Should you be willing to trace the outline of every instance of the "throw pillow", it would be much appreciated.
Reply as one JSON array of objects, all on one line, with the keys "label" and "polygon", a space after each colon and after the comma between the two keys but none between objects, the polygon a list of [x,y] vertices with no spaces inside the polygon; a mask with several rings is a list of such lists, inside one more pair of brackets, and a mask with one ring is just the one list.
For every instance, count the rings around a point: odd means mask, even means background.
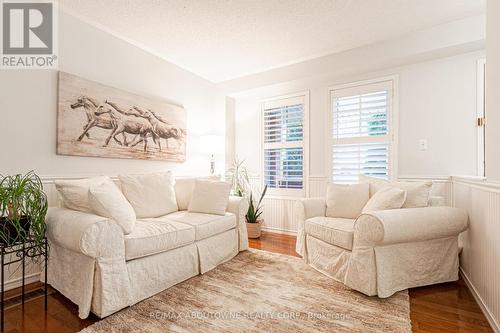
[{"label": "throw pillow", "polygon": [[327,201],[326,216],[330,217],[356,219],[361,213],[363,208],[369,199],[369,184],[357,184],[351,185],[329,184],[327,190]]},{"label": "throw pillow", "polygon": [[188,211],[192,212],[221,215],[225,215],[229,199],[231,184],[227,182],[196,179],[191,199],[188,206]]},{"label": "throw pillow", "polygon": [[87,213],[91,213],[92,211],[89,200],[89,189],[92,184],[98,184],[110,180],[110,178],[106,176],[99,176],[90,178],[74,180],[55,180],[55,187],[61,199],[63,207],[70,209]]},{"label": "throw pillow", "polygon": [[406,200],[402,208],[408,208],[427,207],[428,205],[429,196],[432,186],[432,181],[418,182],[391,182],[373,177],[363,175],[359,175],[359,183],[368,183],[370,186],[370,197],[382,189],[388,187],[395,187],[407,191],[407,195]]},{"label": "throw pillow", "polygon": [[138,218],[152,218],[162,216],[177,211],[178,209],[173,183],[173,178],[171,172],[165,172],[161,173],[154,173],[139,175],[119,175],[123,193],[132,206]]},{"label": "throw pillow", "polygon": [[374,177],[362,175],[358,175],[359,183],[364,184],[369,184],[370,189],[369,194],[371,198],[376,192],[377,192],[382,189],[387,187],[390,186],[390,182],[386,180]]},{"label": "throw pillow", "polygon": [[91,207],[96,214],[102,216],[113,219],[123,230],[125,235],[131,233],[135,225],[136,219],[136,215],[133,208],[119,189],[111,180],[105,182],[91,185],[89,191],[89,198]]},{"label": "throw pillow", "polygon": [[362,211],[363,213],[368,212],[381,210],[394,209],[398,209],[402,207],[405,202],[406,198],[407,192],[398,188],[392,187],[387,187],[375,193],[368,201],[364,207]]},{"label": "throw pillow", "polygon": [[425,182],[396,182],[392,185],[406,191],[407,195],[406,200],[402,208],[411,208],[426,207],[428,206],[429,196],[432,186],[432,181]]},{"label": "throw pillow", "polygon": [[[181,178],[176,180],[174,188],[175,188],[175,193],[179,210],[187,210],[193,191],[195,184],[195,180],[198,178]],[[207,177],[202,177],[197,179],[205,180],[209,180],[216,181],[221,179],[216,176],[209,176]]]}]

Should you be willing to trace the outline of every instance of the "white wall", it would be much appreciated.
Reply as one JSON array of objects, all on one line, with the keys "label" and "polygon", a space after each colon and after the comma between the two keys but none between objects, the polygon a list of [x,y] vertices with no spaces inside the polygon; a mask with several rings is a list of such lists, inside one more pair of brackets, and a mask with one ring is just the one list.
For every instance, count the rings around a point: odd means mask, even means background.
[{"label": "white wall", "polygon": [[[153,96],[185,106],[188,117],[187,159],[185,163],[58,156],[56,152],[57,76],[57,71],[37,70],[10,70],[0,71],[0,145],[1,151],[0,174],[7,174],[23,172],[33,169],[40,175],[75,175],[133,173],[161,170],[173,170],[180,175],[205,174],[209,173],[209,162],[207,154],[201,151],[199,136],[209,132],[224,135],[225,129],[224,113],[215,111],[215,88],[214,84],[88,24],[66,13],[60,13],[60,29],[59,52],[60,70],[75,74],[91,80],[147,96]],[[222,172],[224,167],[224,158],[223,153],[217,160],[218,172]]]},{"label": "white wall", "polygon": [[[479,51],[363,75],[339,78],[334,75],[309,78],[265,87],[238,94],[236,98],[236,155],[246,160],[251,173],[260,174],[260,118],[259,99],[310,89],[310,166],[309,175],[313,177],[328,177],[330,172],[327,143],[329,102],[328,86],[390,75],[399,75],[399,154],[397,175],[401,177],[463,174],[476,175],[476,72],[477,60],[484,57],[484,52]],[[428,139],[428,151],[418,151],[418,139]]]},{"label": "white wall", "polygon": [[486,50],[487,54],[485,94],[486,94],[485,103],[485,114],[486,120],[485,135],[485,144],[486,176],[489,181],[500,182],[500,154],[498,149],[500,141],[500,1],[496,0],[489,0],[487,3],[487,41]]}]

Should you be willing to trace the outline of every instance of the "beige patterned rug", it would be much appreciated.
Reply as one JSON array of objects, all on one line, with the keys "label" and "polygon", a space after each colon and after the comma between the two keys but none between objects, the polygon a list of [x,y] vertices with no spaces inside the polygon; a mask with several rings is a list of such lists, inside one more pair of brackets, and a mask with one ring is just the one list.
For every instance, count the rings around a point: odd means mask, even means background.
[{"label": "beige patterned rug", "polygon": [[409,313],[409,299],[407,291],[400,292],[387,299],[365,296],[349,289],[312,269],[297,258],[255,250],[249,250],[241,253],[230,261],[203,275],[194,277],[131,307],[123,310],[83,330],[84,333],[119,332],[309,332],[411,332]]}]

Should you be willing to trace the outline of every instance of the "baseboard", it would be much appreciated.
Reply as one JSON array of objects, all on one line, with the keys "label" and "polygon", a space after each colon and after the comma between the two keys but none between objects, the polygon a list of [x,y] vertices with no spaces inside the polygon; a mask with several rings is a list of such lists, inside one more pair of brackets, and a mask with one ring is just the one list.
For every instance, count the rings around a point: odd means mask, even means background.
[{"label": "baseboard", "polygon": [[[22,286],[22,277],[20,277],[5,282],[5,291],[17,288]],[[26,285],[40,281],[40,272],[36,273],[34,273],[26,275],[25,278],[25,285]]]},{"label": "baseboard", "polygon": [[282,234],[297,236],[297,232],[292,230],[282,229],[278,228],[266,227],[262,227],[262,230],[265,231]]},{"label": "baseboard", "polygon": [[496,320],[494,316],[489,309],[467,275],[464,270],[460,267],[460,273],[462,276],[465,282],[475,299],[493,330],[497,333],[500,333],[500,326],[498,322]]}]

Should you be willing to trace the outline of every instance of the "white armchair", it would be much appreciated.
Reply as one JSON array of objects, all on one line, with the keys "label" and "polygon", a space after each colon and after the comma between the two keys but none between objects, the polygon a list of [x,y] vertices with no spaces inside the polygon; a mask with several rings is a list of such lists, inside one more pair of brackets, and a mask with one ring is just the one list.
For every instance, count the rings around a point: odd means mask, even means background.
[{"label": "white armchair", "polygon": [[298,201],[295,206],[295,215],[298,227],[296,250],[312,267],[358,291],[370,296],[388,297],[398,291],[413,287],[458,280],[458,235],[468,227],[468,218],[465,212],[456,208],[437,206],[443,204],[443,200],[432,196],[429,201],[429,207],[385,210],[362,214],[356,220],[326,217],[326,198],[309,198]]}]

